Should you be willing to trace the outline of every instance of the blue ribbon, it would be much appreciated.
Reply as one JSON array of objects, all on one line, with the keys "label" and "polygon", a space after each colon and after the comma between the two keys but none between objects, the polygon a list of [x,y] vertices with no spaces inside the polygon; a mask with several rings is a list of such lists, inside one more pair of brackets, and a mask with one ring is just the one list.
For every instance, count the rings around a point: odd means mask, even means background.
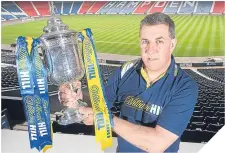
[{"label": "blue ribbon", "polygon": [[26,114],[28,124],[28,128],[30,143],[31,148],[37,148],[40,152],[43,148],[44,151],[52,145],[52,136],[50,116],[50,110],[48,92],[47,79],[47,75],[46,71],[38,54],[38,49],[40,42],[38,39],[31,38],[28,40],[24,37],[19,36],[17,40],[17,51],[16,55],[17,71],[21,94],[22,96]]}]

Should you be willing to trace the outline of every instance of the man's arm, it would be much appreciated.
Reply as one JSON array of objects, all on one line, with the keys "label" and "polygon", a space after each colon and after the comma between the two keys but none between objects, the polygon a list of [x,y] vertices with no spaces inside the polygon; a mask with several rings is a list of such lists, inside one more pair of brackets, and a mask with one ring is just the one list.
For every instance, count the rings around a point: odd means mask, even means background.
[{"label": "man's arm", "polygon": [[156,153],[160,153],[165,151],[171,144],[177,140],[178,136],[167,130],[157,125],[155,128],[147,127],[139,125],[134,124],[116,117],[114,117],[114,128],[113,130],[119,135],[127,141],[139,148],[147,152]]}]

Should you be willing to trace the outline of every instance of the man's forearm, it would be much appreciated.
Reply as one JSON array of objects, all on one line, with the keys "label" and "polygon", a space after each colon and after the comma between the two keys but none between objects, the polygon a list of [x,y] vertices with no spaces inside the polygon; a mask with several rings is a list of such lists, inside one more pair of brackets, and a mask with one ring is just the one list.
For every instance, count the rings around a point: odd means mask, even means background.
[{"label": "man's forearm", "polygon": [[114,131],[123,138],[132,144],[141,149],[148,152],[161,152],[160,149],[160,138],[155,128],[146,127],[139,125],[133,124],[129,122],[116,117],[114,117]]}]

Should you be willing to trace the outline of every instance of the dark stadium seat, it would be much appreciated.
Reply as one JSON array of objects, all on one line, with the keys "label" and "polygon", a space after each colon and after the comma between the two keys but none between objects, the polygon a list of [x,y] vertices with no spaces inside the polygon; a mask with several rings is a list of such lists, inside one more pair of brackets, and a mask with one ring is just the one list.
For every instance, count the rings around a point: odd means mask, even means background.
[{"label": "dark stadium seat", "polygon": [[225,116],[225,112],[221,112],[217,111],[215,114],[215,116],[222,117],[224,117]]},{"label": "dark stadium seat", "polygon": [[217,112],[217,111],[220,112],[225,112],[225,107],[214,107],[214,111]]},{"label": "dark stadium seat", "polygon": [[224,125],[213,124],[209,124],[206,128],[207,131],[211,131],[218,132],[223,126]]},{"label": "dark stadium seat", "polygon": [[212,117],[206,116],[204,120],[204,123],[208,124],[206,125],[213,124],[217,124],[218,122],[218,117]]},{"label": "dark stadium seat", "polygon": [[212,109],[214,108],[210,107],[203,106],[201,110],[202,112],[205,111],[209,111],[207,112],[214,110]]},{"label": "dark stadium seat", "polygon": [[220,117],[219,122],[217,122],[221,125],[224,125],[225,121],[225,117]]},{"label": "dark stadium seat", "polygon": [[203,110],[202,113],[204,117],[213,117],[215,113],[214,111],[207,111]]},{"label": "dark stadium seat", "polygon": [[190,121],[192,122],[190,123],[203,123],[204,117],[202,116],[192,116]]},{"label": "dark stadium seat", "polygon": [[9,110],[5,109],[1,111],[1,129],[8,129],[12,130],[13,129],[10,119],[8,112],[8,111]]},{"label": "dark stadium seat", "polygon": [[201,111],[194,111],[192,115],[195,116],[201,116],[202,115]]},{"label": "dark stadium seat", "polygon": [[197,130],[201,131],[205,130],[205,128],[207,124],[203,123],[193,123],[190,125],[190,129],[193,130]]}]

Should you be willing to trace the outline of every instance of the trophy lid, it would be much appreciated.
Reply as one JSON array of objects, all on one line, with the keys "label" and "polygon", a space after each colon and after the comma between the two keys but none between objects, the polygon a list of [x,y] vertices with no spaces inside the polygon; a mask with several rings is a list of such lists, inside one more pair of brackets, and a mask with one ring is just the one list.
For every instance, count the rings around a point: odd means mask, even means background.
[{"label": "trophy lid", "polygon": [[59,35],[66,34],[73,34],[77,33],[77,32],[73,30],[69,30],[69,28],[66,24],[65,25],[59,17],[56,17],[55,10],[56,9],[53,3],[54,2],[50,2],[50,10],[51,16],[49,20],[48,18],[47,25],[48,26],[44,27],[43,32],[44,32],[46,33],[42,35],[41,34],[40,39],[45,39],[50,37],[50,38],[55,36],[57,35],[61,36]]}]

